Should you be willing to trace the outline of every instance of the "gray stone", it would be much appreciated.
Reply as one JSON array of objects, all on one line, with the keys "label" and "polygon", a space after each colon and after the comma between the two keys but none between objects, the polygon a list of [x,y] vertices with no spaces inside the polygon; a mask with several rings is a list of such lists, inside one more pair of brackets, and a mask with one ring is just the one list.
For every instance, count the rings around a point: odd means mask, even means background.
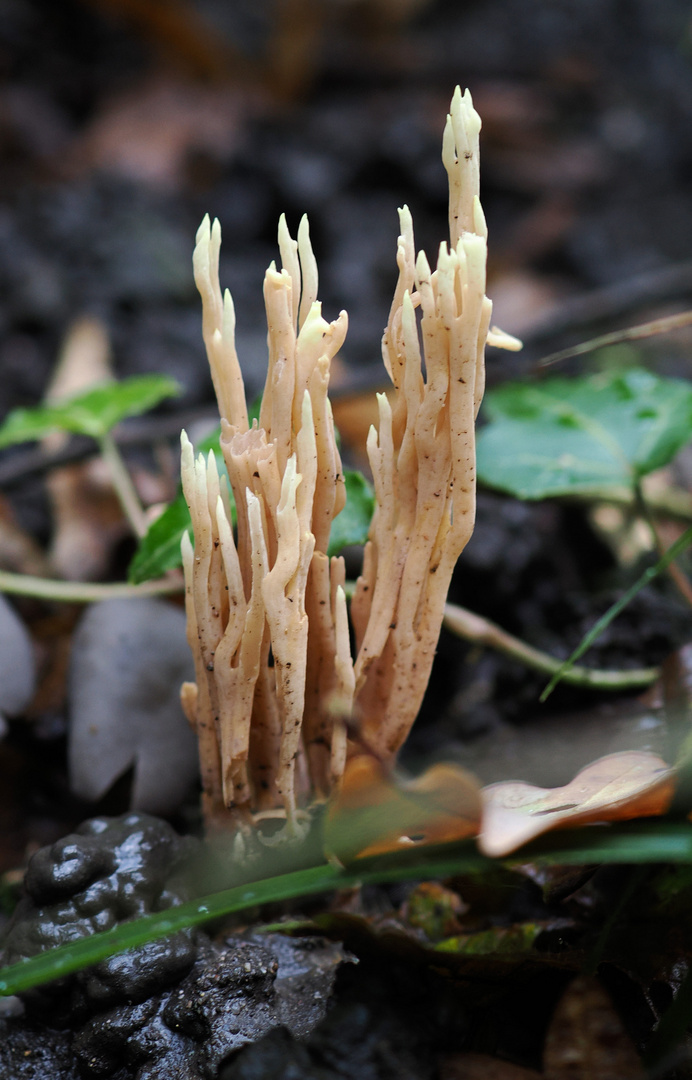
[{"label": "gray stone", "polygon": [[179,699],[180,683],[194,678],[193,663],[186,640],[184,612],[168,603],[154,598],[112,599],[92,605],[85,614],[74,636],[69,679],[70,718],[69,737],[69,765],[71,789],[78,797],[97,801],[125,771],[134,766],[131,808],[161,815],[173,811],[190,791],[198,772],[196,741],[183,714]]},{"label": "gray stone", "polygon": [[10,603],[0,593],[0,737],[6,732],[5,716],[19,715],[32,698],[35,690],[36,680],[35,663],[31,639],[25,626]]}]

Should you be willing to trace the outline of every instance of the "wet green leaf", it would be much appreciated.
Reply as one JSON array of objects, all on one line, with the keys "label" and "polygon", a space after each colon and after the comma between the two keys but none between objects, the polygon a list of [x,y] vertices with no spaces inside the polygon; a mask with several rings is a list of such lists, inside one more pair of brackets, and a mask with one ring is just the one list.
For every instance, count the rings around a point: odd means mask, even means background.
[{"label": "wet green leaf", "polygon": [[[189,511],[181,488],[175,498],[151,525],[139,544],[128,570],[128,579],[131,584],[139,584],[162,576],[168,571],[181,565],[180,543],[184,532],[192,529]],[[226,466],[219,446],[220,428],[218,427],[201,441],[195,450],[206,455],[210,450],[214,452],[220,476],[227,476]],[[233,524],[235,522],[235,507],[232,491],[228,483],[228,490]]]},{"label": "wet green leaf", "polygon": [[478,475],[482,482],[523,499],[537,499],[568,494],[596,493],[612,487],[630,486],[642,476],[667,464],[692,436],[692,385],[680,380],[664,379],[640,368],[621,372],[610,372],[579,379],[555,378],[536,383],[509,383],[487,393],[485,409],[490,421],[480,432],[477,445]]},{"label": "wet green leaf", "polygon": [[468,909],[468,905],[462,900],[458,893],[437,882],[420,882],[408,895],[405,906],[405,918],[406,926],[423,932],[428,941],[438,943],[462,932],[461,918]]},{"label": "wet green leaf", "polygon": [[360,472],[353,470],[344,470],[344,477],[346,492],[346,505],[339,515],[333,521],[330,536],[328,552],[330,556],[339,554],[344,547],[351,545],[363,545],[366,541],[374,509],[374,492],[372,487]]},{"label": "wet green leaf", "polygon": [[147,532],[141,540],[129,567],[128,579],[131,584],[140,584],[148,580],[158,578],[181,565],[181,539],[186,529],[191,529],[190,515],[182,491],[149,527]]},{"label": "wet green leaf", "polygon": [[468,956],[501,955],[521,955],[531,951],[537,938],[545,928],[536,923],[519,923],[509,927],[496,927],[470,934],[457,935],[439,942],[435,947],[436,951]]},{"label": "wet green leaf", "polygon": [[174,379],[163,375],[145,375],[105,384],[65,401],[29,409],[17,409],[11,412],[0,427],[0,447],[43,438],[52,432],[61,431],[100,439],[127,417],[138,415],[152,408],[166,398],[179,395],[180,387]]},{"label": "wet green leaf", "polygon": [[[142,539],[130,565],[128,575],[130,583],[139,584],[150,579],[156,578],[181,565],[180,544],[184,530],[191,529],[189,512],[181,490],[173,501],[150,527]],[[329,556],[337,554],[347,545],[365,543],[374,506],[374,496],[371,487],[361,473],[346,471],[344,475],[347,494],[346,506],[333,523],[330,539]],[[204,453],[214,450],[220,475],[227,477],[227,471],[218,444],[220,428],[199,444],[196,451]],[[235,507],[232,491],[228,485],[233,520],[235,524]]]}]

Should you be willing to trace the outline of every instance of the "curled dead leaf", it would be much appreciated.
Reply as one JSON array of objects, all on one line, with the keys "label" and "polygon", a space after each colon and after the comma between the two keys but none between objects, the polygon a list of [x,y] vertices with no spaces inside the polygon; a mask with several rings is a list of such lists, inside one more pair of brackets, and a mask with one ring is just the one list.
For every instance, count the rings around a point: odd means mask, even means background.
[{"label": "curled dead leaf", "polygon": [[480,826],[481,792],[477,781],[470,773],[455,765],[441,763],[433,766],[414,780],[396,780],[374,756],[359,753],[348,761],[339,790],[331,800],[325,823],[325,844],[328,854],[345,864],[352,859],[397,851],[409,846],[456,841],[476,835]]},{"label": "curled dead leaf", "polygon": [[493,784],[483,789],[483,812],[478,844],[484,854],[493,857],[506,856],[529,841],[552,829],[660,815],[667,811],[673,796],[675,771],[656,755],[647,751],[624,751],[601,758],[587,766],[568,784],[560,788],[546,789],[518,781]]}]

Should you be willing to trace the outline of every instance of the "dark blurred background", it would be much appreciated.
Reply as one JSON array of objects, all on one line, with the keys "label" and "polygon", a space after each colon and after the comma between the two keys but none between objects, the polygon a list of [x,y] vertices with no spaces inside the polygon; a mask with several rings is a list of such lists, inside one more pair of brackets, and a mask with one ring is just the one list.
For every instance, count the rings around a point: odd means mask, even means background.
[{"label": "dark blurred background", "polygon": [[[418,243],[432,255],[445,233],[446,185],[439,142],[453,85],[469,86],[482,119],[483,200],[490,228],[490,286],[499,324],[528,341],[522,358],[490,359],[490,374],[525,371],[544,353],[592,334],[684,306],[692,289],[692,10],[685,0],[231,0],[2,0],[0,19],[0,411],[39,399],[69,324],[83,313],[97,315],[107,326],[118,374],[166,370],[184,383],[186,407],[211,401],[190,258],[196,227],[205,211],[220,218],[224,232],[222,279],[237,300],[239,348],[252,394],[259,389],[265,364],[261,276],[276,252],[276,223],[282,210],[294,229],[303,211],[309,213],[326,315],[346,307],[352,320],[341,379],[354,386],[379,359],[379,343],[395,277],[396,207],[407,201],[413,211]],[[679,334],[667,349],[667,363],[679,370],[689,343]]]}]

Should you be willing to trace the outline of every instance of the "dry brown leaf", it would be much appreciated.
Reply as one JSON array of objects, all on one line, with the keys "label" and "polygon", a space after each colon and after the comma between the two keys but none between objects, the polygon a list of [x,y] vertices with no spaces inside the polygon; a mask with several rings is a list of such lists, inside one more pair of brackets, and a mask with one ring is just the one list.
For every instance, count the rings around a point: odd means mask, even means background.
[{"label": "dry brown leaf", "polygon": [[66,606],[32,622],[31,628],[37,659],[38,681],[37,689],[26,711],[27,718],[33,720],[45,716],[57,716],[64,715],[66,708],[67,684],[67,675],[74,627],[80,612],[75,605]]},{"label": "dry brown leaf", "polygon": [[215,156],[231,153],[236,138],[243,104],[231,87],[199,86],[164,75],[155,75],[133,87],[129,87],[106,103],[80,137],[73,150],[73,160],[79,169],[102,170],[145,183],[175,188],[182,182],[192,153]]},{"label": "dry brown leaf", "polygon": [[18,573],[40,576],[48,576],[48,562],[40,546],[33,536],[20,525],[9,500],[0,494],[0,568]]},{"label": "dry brown leaf", "polygon": [[539,835],[556,828],[660,815],[666,811],[673,796],[675,771],[655,754],[647,751],[624,751],[601,758],[587,766],[568,784],[561,788],[545,789],[518,781],[493,784],[483,789],[483,821],[478,843],[481,851],[492,858],[505,856]]},{"label": "dry brown leaf", "polygon": [[325,828],[325,842],[328,851],[342,861],[400,850],[406,846],[457,841],[477,834],[480,823],[481,803],[480,787],[473,776],[458,766],[442,763],[433,766],[416,779],[409,781],[395,780],[375,757],[361,753],[348,760],[340,788],[330,803]]},{"label": "dry brown leaf", "polygon": [[532,839],[554,829],[665,814],[673,796],[675,770],[650,751],[625,751],[600,758],[587,766],[566,786],[547,790],[519,781],[499,783],[480,789],[474,777],[459,766],[439,763],[411,781],[396,780],[374,756],[360,753],[349,760],[340,789],[330,803],[325,825],[327,850],[342,861],[400,850],[407,846],[458,841],[477,834],[480,851],[491,857],[504,857]]},{"label": "dry brown leaf", "polygon": [[102,11],[136,27],[142,36],[154,41],[168,58],[172,57],[193,76],[211,80],[223,80],[228,78],[229,69],[236,74],[245,73],[245,65],[242,57],[225,37],[214,30],[196,10],[196,5],[183,0],[81,0],[86,6]]},{"label": "dry brown leaf", "polygon": [[501,326],[510,325],[517,334],[529,335],[535,325],[539,325],[556,311],[562,298],[559,286],[543,276],[524,268],[516,269],[510,266],[492,281],[493,303],[493,318]]},{"label": "dry brown leaf", "polygon": [[95,459],[89,462],[66,466],[53,470],[46,482],[54,511],[55,531],[50,553],[50,564],[52,573],[67,580],[90,581],[102,579],[108,570],[113,549],[130,532],[119,503],[114,493],[108,468],[102,460]]},{"label": "dry brown leaf", "polygon": [[450,1055],[444,1058],[440,1063],[439,1074],[440,1080],[541,1080],[542,1074],[534,1070],[510,1063],[486,1054],[470,1052]]},{"label": "dry brown leaf", "polygon": [[645,1074],[640,1060],[606,992],[595,977],[580,976],[571,983],[558,1004],[547,1034],[544,1055],[544,1080],[644,1080]]},{"label": "dry brown leaf", "polygon": [[[127,535],[128,527],[113,489],[109,468],[101,458],[53,469],[45,481],[53,509],[54,531],[50,554],[50,565],[54,573],[69,580],[99,580],[106,571],[114,545]],[[83,317],[75,320],[69,328],[45,398],[47,403],[55,403],[85,391],[113,377],[110,361],[110,348],[106,328],[100,320],[90,317]],[[69,436],[64,432],[54,432],[44,437],[42,444],[48,451],[57,451],[67,443]]]}]

